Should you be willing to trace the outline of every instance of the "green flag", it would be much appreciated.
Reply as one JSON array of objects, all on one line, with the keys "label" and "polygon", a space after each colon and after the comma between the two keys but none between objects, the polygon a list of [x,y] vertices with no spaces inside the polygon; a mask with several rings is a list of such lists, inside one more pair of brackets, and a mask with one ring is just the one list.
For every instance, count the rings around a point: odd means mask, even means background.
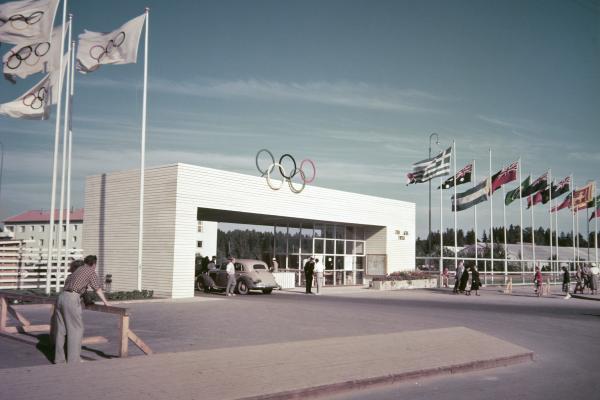
[{"label": "green flag", "polygon": [[[520,194],[521,194],[519,189],[517,186],[517,188],[506,193],[505,200],[505,205],[509,205],[510,204],[514,201],[520,198]],[[521,191],[522,191],[526,190],[524,189],[530,186],[530,176],[528,176],[521,184]]]},{"label": "green flag", "polygon": [[596,205],[597,203],[600,207],[600,194],[595,200],[593,199],[589,202],[587,204],[587,208],[591,208],[596,207]]}]

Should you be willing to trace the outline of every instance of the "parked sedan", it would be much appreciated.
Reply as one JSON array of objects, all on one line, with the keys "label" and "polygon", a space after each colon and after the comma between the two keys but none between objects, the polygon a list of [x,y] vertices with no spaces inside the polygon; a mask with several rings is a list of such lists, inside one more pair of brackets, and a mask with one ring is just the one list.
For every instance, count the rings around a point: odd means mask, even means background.
[{"label": "parked sedan", "polygon": [[[273,289],[280,288],[276,282],[266,263],[258,260],[246,259],[239,259],[234,263],[236,280],[236,292],[243,295],[248,294],[250,290],[260,290],[265,294],[270,294]],[[227,285],[228,276],[226,270],[226,263],[215,270],[209,271],[209,275],[210,279],[203,279],[200,274],[197,285],[199,289],[208,289],[225,290]],[[210,288],[205,287],[210,285]]]}]

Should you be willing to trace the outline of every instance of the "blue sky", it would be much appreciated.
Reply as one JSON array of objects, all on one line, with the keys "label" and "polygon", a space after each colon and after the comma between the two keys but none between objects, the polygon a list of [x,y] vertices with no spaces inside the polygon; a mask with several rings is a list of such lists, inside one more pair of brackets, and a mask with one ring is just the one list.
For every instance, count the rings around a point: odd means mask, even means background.
[{"label": "blue sky", "polygon": [[[494,171],[522,156],[524,173],[542,174],[548,167],[559,179],[573,172],[577,185],[597,178],[600,165],[600,0],[554,1],[466,1],[173,1],[71,1],[75,32],[112,30],[151,7],[147,166],[184,162],[255,175],[254,157],[257,150],[267,147],[277,155],[288,152],[299,158],[314,158],[319,173],[315,185],[409,201],[417,203],[417,234],[423,236],[427,230],[427,185],[404,186],[411,163],[426,157],[429,133],[438,132],[443,148],[456,139],[458,168],[475,158],[479,175],[489,172],[488,147],[492,147]],[[105,66],[90,75],[77,75],[74,115],[73,206],[83,206],[85,176],[138,167],[142,71],[141,57],[137,65]],[[6,149],[0,203],[0,220],[27,209],[49,208],[54,121],[15,121],[0,117],[0,140]],[[39,74],[15,85],[0,81],[0,102],[11,101],[42,78]],[[479,206],[480,230],[489,226],[489,205]],[[494,225],[503,223],[500,194],[495,195]],[[433,191],[434,230],[439,228],[439,193]],[[459,212],[459,226],[472,227],[472,211]],[[536,224],[547,225],[547,208],[536,209]],[[508,207],[508,223],[518,223],[518,205]],[[559,221],[562,230],[571,229],[566,211]],[[446,226],[452,226],[450,211],[445,213]],[[444,197],[449,211],[449,192]]]}]

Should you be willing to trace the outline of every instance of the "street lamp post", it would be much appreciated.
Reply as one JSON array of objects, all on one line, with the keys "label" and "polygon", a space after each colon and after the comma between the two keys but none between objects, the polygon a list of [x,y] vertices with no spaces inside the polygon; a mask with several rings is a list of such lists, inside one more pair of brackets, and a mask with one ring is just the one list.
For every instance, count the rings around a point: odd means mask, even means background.
[{"label": "street lamp post", "polygon": [[[431,253],[431,198],[431,180],[428,181],[429,185],[429,202],[428,223],[428,253]],[[439,135],[436,133],[432,133],[429,137],[429,160],[431,157],[431,145],[432,145],[431,141],[434,136],[436,137],[436,145],[439,145]],[[441,226],[440,229],[441,231]]]}]

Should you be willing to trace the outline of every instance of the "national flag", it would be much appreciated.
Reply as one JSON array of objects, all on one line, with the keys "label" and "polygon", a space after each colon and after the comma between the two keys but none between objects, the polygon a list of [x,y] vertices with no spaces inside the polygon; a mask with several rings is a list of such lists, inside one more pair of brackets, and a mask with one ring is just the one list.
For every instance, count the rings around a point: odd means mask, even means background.
[{"label": "national flag", "polygon": [[565,197],[565,198],[560,205],[553,207],[552,208],[550,212],[556,212],[560,210],[568,207],[569,208],[571,207],[571,203],[572,197],[570,193],[569,195]]},{"label": "national flag", "polygon": [[595,182],[590,182],[580,189],[573,191],[573,195],[572,210],[577,211],[582,210],[587,208],[587,204],[592,201],[595,190]]},{"label": "national flag", "polygon": [[[465,210],[475,205],[485,201],[489,199],[490,193],[490,181],[488,177],[481,182],[477,185],[470,189],[462,193],[457,194],[456,199],[456,210],[461,211]],[[452,211],[455,211],[455,207],[454,194],[451,198],[452,207],[451,207]]]},{"label": "national flag", "polygon": [[505,205],[509,205],[510,204],[514,201],[520,198],[521,192],[530,185],[530,181],[531,177],[529,175],[521,184],[521,188],[517,187],[517,188],[506,193],[505,200]]},{"label": "national flag", "polygon": [[59,0],[23,0],[5,3],[0,5],[0,42],[15,44],[26,42],[39,41],[48,41],[51,37],[54,20],[58,5]]},{"label": "national flag", "polygon": [[548,189],[544,190],[542,190],[537,192],[534,194],[527,197],[527,209],[531,208],[531,207],[541,203],[545,204],[549,201],[550,197],[549,195],[550,193]]},{"label": "national flag", "polygon": [[591,218],[590,216],[589,221],[593,220],[595,218],[599,215],[600,211],[600,207],[598,207],[593,213],[592,211]]},{"label": "national flag", "polygon": [[[58,89],[59,71],[53,71],[48,74],[32,88],[24,94],[11,102],[0,104],[0,115],[22,119],[48,119],[50,111],[50,106],[57,103],[60,94]],[[64,76],[66,63],[62,71]]]},{"label": "national flag", "polygon": [[519,164],[518,162],[515,162],[504,168],[492,176],[491,192],[492,194],[503,185],[517,179]]},{"label": "national flag", "polygon": [[597,199],[593,199],[587,203],[587,208],[592,208],[596,207],[596,204],[599,204],[600,206],[600,195],[595,198]]},{"label": "national flag", "polygon": [[552,198],[554,199],[562,195],[563,194],[570,192],[571,179],[569,175],[563,179],[555,186],[553,184],[552,193]]},{"label": "national flag", "polygon": [[[462,168],[462,169],[455,174],[457,175],[447,179],[442,185],[442,189],[447,189],[453,187],[456,179],[457,186],[467,182],[471,182],[471,177],[473,168],[473,164],[471,163]],[[439,185],[436,189],[440,189]]]},{"label": "national flag", "polygon": [[102,33],[85,30],[85,33],[79,35],[79,41],[77,55],[77,69],[82,73],[87,73],[92,72],[99,68],[102,64],[122,64],[135,63],[137,60],[137,54],[140,36],[145,20],[145,14],[129,21],[117,29],[109,33]]},{"label": "national flag", "polygon": [[440,153],[435,157],[423,160],[413,164],[413,170],[407,174],[407,184],[419,183],[423,183],[440,176],[448,175],[450,171],[450,161],[452,154],[452,147],[449,148]]},{"label": "national flag", "polygon": [[548,172],[546,172],[538,178],[529,186],[522,191],[522,196],[524,197],[532,195],[537,192],[544,189],[548,186]]},{"label": "national flag", "polygon": [[3,72],[8,80],[14,81],[14,76],[24,79],[30,75],[41,72],[47,73],[60,68],[60,50],[62,27],[56,27],[53,32],[50,40],[37,41],[16,45],[3,56]]}]

